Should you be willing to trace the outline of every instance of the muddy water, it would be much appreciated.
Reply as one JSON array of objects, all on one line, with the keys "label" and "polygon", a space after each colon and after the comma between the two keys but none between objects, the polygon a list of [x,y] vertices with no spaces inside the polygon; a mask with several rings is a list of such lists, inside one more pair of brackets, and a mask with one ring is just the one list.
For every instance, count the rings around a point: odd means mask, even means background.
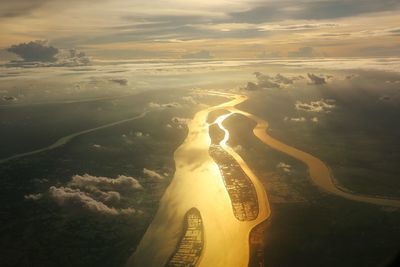
[{"label": "muddy water", "polygon": [[160,203],[159,209],[153,221],[146,232],[136,251],[129,261],[127,266],[164,266],[175,250],[182,231],[182,222],[187,211],[195,207],[200,213],[203,220],[204,234],[204,246],[198,266],[228,266],[232,267],[247,266],[249,259],[249,246],[248,242],[250,231],[269,216],[270,212],[267,196],[261,184],[241,158],[225,144],[229,135],[223,140],[226,150],[238,161],[244,172],[251,178],[256,188],[259,205],[259,213],[256,219],[251,221],[240,221],[234,216],[230,199],[222,179],[218,166],[209,155],[209,149],[211,142],[208,130],[209,126],[207,119],[208,114],[214,110],[230,108],[246,100],[246,96],[232,95],[230,101],[198,112],[188,124],[188,135],[183,144],[175,151],[174,158],[176,165],[176,172]]}]

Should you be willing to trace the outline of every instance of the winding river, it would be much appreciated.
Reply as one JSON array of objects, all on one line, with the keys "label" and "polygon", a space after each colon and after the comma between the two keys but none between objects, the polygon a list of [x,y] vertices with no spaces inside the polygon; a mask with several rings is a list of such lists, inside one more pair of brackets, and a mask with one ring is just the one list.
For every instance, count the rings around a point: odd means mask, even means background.
[{"label": "winding river", "polygon": [[32,155],[46,151],[52,150],[56,148],[60,147],[66,144],[72,140],[73,139],[79,136],[103,129],[115,126],[121,124],[139,119],[144,117],[150,111],[145,111],[141,113],[140,114],[130,118],[110,123],[96,127],[77,132],[60,138],[55,142],[52,144],[48,146],[27,152],[22,153],[11,156],[6,158],[0,159],[0,164],[4,163],[8,161],[23,157]]},{"label": "winding river", "polygon": [[267,219],[270,214],[270,208],[264,188],[242,158],[226,144],[230,133],[222,126],[222,122],[225,117],[221,117],[216,121],[225,134],[225,138],[220,144],[237,162],[253,183],[256,189],[259,206],[258,216],[254,220],[248,221],[239,221],[235,216],[232,209],[231,200],[224,183],[218,166],[209,155],[209,149],[211,142],[207,120],[208,114],[213,111],[232,107],[246,100],[246,96],[232,95],[230,101],[198,112],[188,124],[188,135],[183,144],[175,151],[174,158],[176,166],[176,172],[160,203],[159,209],[153,221],[148,228],[135,253],[128,262],[128,266],[143,266],[154,267],[165,266],[168,260],[175,250],[182,232],[183,220],[187,211],[195,207],[200,213],[203,221],[204,231],[204,246],[198,266],[217,266],[243,267],[248,265],[249,257],[249,246],[248,241],[250,232],[254,227]]},{"label": "winding river", "polygon": [[[257,123],[253,131],[254,135],[266,145],[274,149],[282,152],[302,162],[308,167],[309,176],[314,184],[325,191],[350,200],[386,206],[400,207],[400,200],[388,199],[349,193],[342,190],[335,185],[331,172],[324,162],[310,154],[283,143],[267,134],[268,124],[265,120],[235,107],[246,100],[248,96],[210,91],[205,94],[226,97],[232,99],[227,102],[198,112],[188,124],[188,135],[183,144],[175,151],[174,158],[176,165],[176,171],[171,183],[161,200],[158,212],[146,232],[137,249],[128,262],[128,266],[164,266],[168,264],[168,260],[177,248],[182,231],[183,219],[188,210],[195,208],[199,211],[203,220],[204,232],[204,246],[199,260],[195,265],[202,266],[228,266],[232,267],[247,266],[249,261],[249,235],[252,229],[267,219],[271,213],[267,196],[263,186],[260,181],[244,161],[227,143],[229,139],[229,131],[223,126],[223,122],[234,113],[243,115]],[[219,144],[226,152],[230,154],[250,179],[256,189],[259,211],[257,219],[246,221],[239,221],[234,215],[232,210],[231,201],[226,189],[218,166],[209,155],[211,140],[209,135],[207,119],[209,113],[217,110],[228,110],[228,114],[221,115],[214,121],[224,133],[224,138]]]}]

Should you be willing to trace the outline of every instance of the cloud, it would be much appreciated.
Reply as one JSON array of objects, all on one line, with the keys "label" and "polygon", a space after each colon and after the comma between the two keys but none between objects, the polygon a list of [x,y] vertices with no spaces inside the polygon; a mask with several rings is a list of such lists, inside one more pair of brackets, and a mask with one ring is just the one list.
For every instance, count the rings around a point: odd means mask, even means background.
[{"label": "cloud", "polygon": [[290,173],[291,171],[291,165],[287,164],[283,162],[281,162],[275,167],[285,172]]},{"label": "cloud", "polygon": [[98,188],[91,186],[93,187],[86,187],[85,190],[94,198],[104,203],[116,204],[117,203],[121,200],[121,196],[119,192],[115,191],[107,191],[107,192],[99,190]]},{"label": "cloud", "polygon": [[232,148],[235,152],[239,152],[243,151],[243,147],[240,145],[238,145]]},{"label": "cloud", "polygon": [[310,83],[310,84],[319,85],[326,84],[326,79],[324,77],[320,77],[314,74],[310,73],[307,74],[307,75],[309,79]]},{"label": "cloud", "polygon": [[59,53],[57,55],[57,60],[56,64],[51,65],[54,66],[61,66],[66,67],[85,66],[90,64],[91,62],[89,57],[83,52],[79,52],[75,49],[59,49]]},{"label": "cloud", "polygon": [[369,0],[360,1],[354,0],[326,0],[322,1],[314,0],[299,0],[297,1],[266,1],[263,3],[260,2],[245,10],[237,12],[231,12],[228,19],[230,22],[243,23],[258,23],[288,20],[322,20],[347,17],[370,13],[395,10],[399,8],[399,4],[397,0],[381,0],[383,1]]},{"label": "cloud", "polygon": [[128,85],[128,81],[127,79],[119,78],[113,78],[115,79],[110,79],[110,81],[120,85],[123,86],[124,86]]},{"label": "cloud", "polygon": [[142,186],[137,180],[132,177],[121,175],[114,179],[105,177],[99,177],[86,174],[82,176],[78,175],[72,176],[71,181],[65,186],[58,187],[52,186],[49,189],[49,196],[57,202],[60,206],[77,211],[87,211],[100,214],[108,215],[133,214],[140,212],[131,207],[118,209],[114,205],[120,205],[121,197],[121,192],[135,191],[144,189]]},{"label": "cloud", "polygon": [[1,98],[5,101],[9,102],[13,102],[18,100],[18,98],[13,96],[4,96]]},{"label": "cloud", "polygon": [[295,108],[298,110],[310,112],[323,112],[328,113],[332,111],[336,106],[335,104],[335,100],[331,99],[321,99],[316,101],[311,101],[310,103],[306,103],[299,101],[298,100],[295,104]]},{"label": "cloud", "polygon": [[254,74],[256,77],[257,81],[256,83],[252,82],[248,82],[247,86],[244,88],[247,90],[251,90],[249,91],[262,89],[279,88],[285,87],[287,86],[294,83],[294,81],[301,79],[300,77],[290,77],[279,74],[278,74],[274,76],[270,76],[259,72],[255,72]]},{"label": "cloud", "polygon": [[155,102],[151,102],[147,105],[151,108],[180,108],[181,106],[180,104],[176,102],[164,103],[163,104]]},{"label": "cloud", "polygon": [[278,52],[272,51],[266,52],[268,51],[263,51],[257,55],[257,57],[262,59],[269,58],[279,58],[281,56]]},{"label": "cloud", "polygon": [[299,117],[293,118],[285,117],[284,120],[286,121],[301,122],[305,122],[306,120],[307,119],[303,117]]},{"label": "cloud", "polygon": [[198,102],[194,100],[195,99],[191,96],[183,96],[182,99],[184,101],[194,105],[198,104]]},{"label": "cloud", "polygon": [[30,194],[24,195],[24,199],[28,200],[32,200],[35,201],[41,199],[43,196],[43,194],[39,193],[37,194]]},{"label": "cloud", "polygon": [[74,175],[69,185],[81,188],[88,188],[95,187],[104,190],[117,190],[121,191],[134,190],[139,190],[143,189],[142,185],[134,178],[129,176],[119,175],[116,179],[111,178],[94,176],[87,174],[82,175],[84,176],[78,175]]},{"label": "cloud", "polygon": [[182,58],[185,59],[208,59],[213,58],[213,57],[210,52],[210,51],[205,50],[201,50],[201,51],[190,53],[189,53],[182,55]]},{"label": "cloud", "polygon": [[60,52],[58,49],[52,46],[49,46],[46,41],[35,40],[37,41],[32,41],[28,43],[22,43],[13,45],[6,50],[17,55],[27,62],[35,62],[33,61],[42,62],[53,62],[57,61],[56,55]]},{"label": "cloud", "polygon": [[290,24],[286,25],[276,24],[268,24],[260,26],[258,27],[262,31],[297,31],[312,30],[316,29],[335,28],[336,28],[342,25],[335,23],[310,23],[308,24]]},{"label": "cloud", "polygon": [[288,56],[291,57],[311,57],[315,56],[315,53],[313,48],[311,47],[302,47],[295,51],[288,52]]},{"label": "cloud", "polygon": [[378,98],[380,99],[378,100],[383,101],[387,101],[391,100],[391,97],[387,95],[384,95]]},{"label": "cloud", "polygon": [[80,191],[80,189],[75,189],[67,187],[57,187],[53,186],[49,188],[49,193],[51,197],[55,200],[58,205],[80,211],[87,211],[95,213],[98,213],[106,215],[118,215],[120,212],[116,209],[112,207],[109,207],[103,203],[95,199],[85,192]]},{"label": "cloud", "polygon": [[149,177],[154,178],[160,179],[160,180],[164,179],[164,177],[155,171],[145,168],[143,169],[143,173]]},{"label": "cloud", "polygon": [[190,120],[191,119],[179,117],[174,117],[170,120],[174,123],[180,125],[186,125]]},{"label": "cloud", "polygon": [[7,51],[15,54],[23,60],[13,60],[6,64],[6,66],[13,67],[65,67],[84,66],[90,64],[90,60],[85,53],[76,51],[75,49],[59,49],[48,44],[47,41],[37,40],[26,43],[22,43],[14,45],[6,49]]}]

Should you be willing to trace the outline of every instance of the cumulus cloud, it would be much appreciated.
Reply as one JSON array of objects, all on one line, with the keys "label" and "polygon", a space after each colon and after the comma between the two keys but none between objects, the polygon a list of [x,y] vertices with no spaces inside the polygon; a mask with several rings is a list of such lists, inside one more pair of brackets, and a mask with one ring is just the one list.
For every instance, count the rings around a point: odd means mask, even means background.
[{"label": "cumulus cloud", "polygon": [[323,77],[321,77],[311,73],[308,73],[307,75],[309,79],[310,83],[310,84],[319,85],[326,84],[326,79]]},{"label": "cumulus cloud", "polygon": [[41,199],[43,196],[43,194],[39,193],[37,194],[30,194],[24,195],[24,199],[28,200],[32,200],[35,201]]},{"label": "cumulus cloud", "polygon": [[170,120],[174,123],[180,125],[186,125],[190,120],[191,119],[179,117],[174,117]]},{"label": "cumulus cloud", "polygon": [[46,41],[37,40],[26,43],[22,43],[14,45],[6,49],[7,51],[15,54],[22,58],[25,61],[30,62],[34,61],[43,62],[53,62],[57,61],[56,55],[60,52],[58,49],[52,46],[49,46]]},{"label": "cumulus cloud", "polygon": [[[58,187],[52,186],[48,189],[49,197],[52,199],[60,206],[76,211],[91,212],[106,215],[133,214],[138,214],[141,212],[131,207],[125,208],[117,208],[121,206],[121,193],[127,193],[131,191],[137,191],[143,189],[140,183],[132,177],[121,175],[114,179],[105,177],[99,177],[86,174],[82,176],[78,175],[72,176],[71,180],[67,185]],[[25,199],[34,199],[38,197],[37,195],[26,195]],[[39,197],[43,197],[41,193]]]},{"label": "cumulus cloud", "polygon": [[180,104],[176,102],[164,103],[151,102],[147,105],[151,108],[180,108],[181,106]]},{"label": "cumulus cloud", "polygon": [[142,137],[143,135],[143,133],[141,132],[135,132],[135,136],[138,137]]},{"label": "cumulus cloud", "polygon": [[292,51],[288,52],[288,56],[291,57],[311,57],[315,56],[315,53],[313,48],[311,47],[302,47],[295,51]]},{"label": "cumulus cloud", "polygon": [[287,164],[283,162],[280,162],[276,167],[281,170],[285,172],[290,173],[291,171],[291,165]]},{"label": "cumulus cloud", "polygon": [[9,102],[13,102],[18,100],[18,98],[13,96],[4,96],[1,98],[5,101]]},{"label": "cumulus cloud", "polygon": [[49,188],[49,194],[60,206],[69,208],[80,211],[89,211],[94,213],[98,213],[106,215],[118,215],[119,211],[113,207],[110,207],[99,201],[90,196],[88,193],[80,191],[80,189],[75,189],[67,187],[57,187],[53,186]]},{"label": "cumulus cloud", "polygon": [[302,117],[296,117],[292,118],[286,117],[283,119],[286,121],[301,122],[305,122],[306,120],[306,118]]},{"label": "cumulus cloud", "polygon": [[205,50],[201,50],[196,52],[190,53],[189,53],[182,55],[182,58],[185,59],[208,59],[213,58],[213,57],[210,52],[210,51]]},{"label": "cumulus cloud", "polygon": [[100,177],[94,176],[87,174],[82,175],[84,176],[78,175],[74,175],[69,185],[82,188],[90,188],[95,187],[104,190],[117,190],[121,191],[132,190],[139,190],[143,189],[143,188],[139,181],[132,177],[128,176],[120,175],[115,179],[106,177]]},{"label": "cumulus cloud", "polygon": [[62,49],[59,49],[60,52],[58,53],[57,58],[57,64],[53,64],[53,66],[68,66],[72,67],[77,66],[85,66],[90,64],[90,60],[88,56],[83,52],[79,52],[75,49],[70,49],[66,50]]},{"label": "cumulus cloud", "polygon": [[235,152],[239,152],[243,151],[243,147],[240,145],[238,145],[232,148]]},{"label": "cumulus cloud", "polygon": [[332,111],[336,106],[335,104],[335,100],[331,99],[322,99],[315,101],[311,101],[310,103],[306,103],[299,101],[298,100],[295,104],[296,109],[298,110],[312,112],[323,112],[328,113]]},{"label": "cumulus cloud", "polygon": [[194,104],[195,105],[199,103],[191,96],[184,96],[183,95],[182,100],[191,104]]},{"label": "cumulus cloud", "polygon": [[145,168],[143,169],[143,173],[149,177],[154,178],[161,179],[159,180],[164,179],[164,177],[155,171]]},{"label": "cumulus cloud", "polygon": [[299,80],[303,78],[299,76],[295,77],[291,77],[285,76],[281,74],[278,74],[274,76],[270,76],[259,72],[255,72],[254,74],[256,77],[257,81],[256,83],[252,82],[248,82],[247,86],[244,88],[247,90],[251,90],[249,91],[262,89],[279,88],[286,87],[291,84],[292,84],[297,80]]},{"label": "cumulus cloud", "polygon": [[15,54],[23,60],[18,60],[12,61],[6,64],[6,66],[15,67],[41,67],[80,66],[84,66],[90,64],[90,60],[85,53],[76,51],[75,49],[59,49],[55,47],[48,44],[47,41],[37,40],[26,43],[22,43],[13,45],[7,49],[7,51]]}]

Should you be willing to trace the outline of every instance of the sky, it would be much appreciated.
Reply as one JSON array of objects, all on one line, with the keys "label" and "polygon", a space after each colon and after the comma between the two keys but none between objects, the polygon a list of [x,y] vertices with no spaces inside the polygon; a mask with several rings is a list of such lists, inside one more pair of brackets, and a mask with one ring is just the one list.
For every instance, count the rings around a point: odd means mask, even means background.
[{"label": "sky", "polygon": [[252,0],[69,0],[0,0],[0,57],[11,58],[12,53],[5,51],[13,45],[39,40],[41,44],[61,49],[76,49],[84,52],[92,58],[108,60],[113,59],[210,59],[265,58],[374,57],[397,57],[400,53],[400,1],[396,0]]}]

